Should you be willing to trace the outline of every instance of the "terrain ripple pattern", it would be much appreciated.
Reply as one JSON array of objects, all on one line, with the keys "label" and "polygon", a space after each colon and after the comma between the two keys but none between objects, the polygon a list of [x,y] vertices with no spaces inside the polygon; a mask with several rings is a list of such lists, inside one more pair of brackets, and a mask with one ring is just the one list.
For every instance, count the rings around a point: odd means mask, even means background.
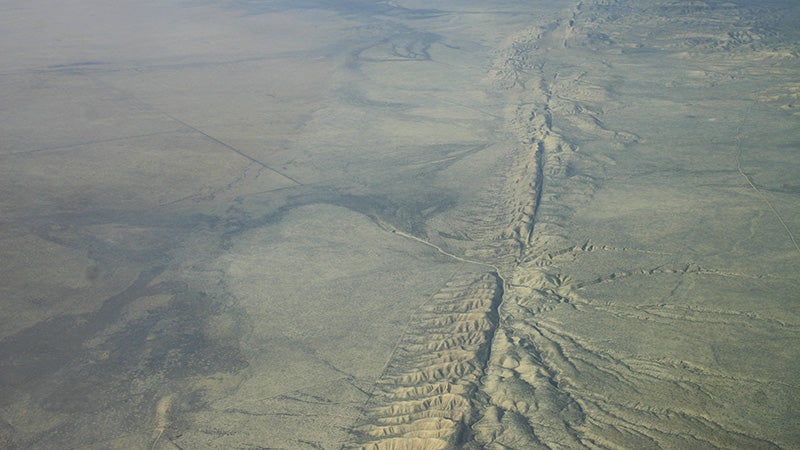
[{"label": "terrain ripple pattern", "polygon": [[374,392],[366,407],[364,423],[356,429],[364,441],[355,447],[367,449],[441,449],[462,446],[471,440],[470,431],[480,407],[475,396],[489,356],[489,345],[497,325],[497,306],[502,294],[502,287],[497,276],[491,272],[476,277],[472,275],[458,277],[450,281],[417,312],[377,384]]}]

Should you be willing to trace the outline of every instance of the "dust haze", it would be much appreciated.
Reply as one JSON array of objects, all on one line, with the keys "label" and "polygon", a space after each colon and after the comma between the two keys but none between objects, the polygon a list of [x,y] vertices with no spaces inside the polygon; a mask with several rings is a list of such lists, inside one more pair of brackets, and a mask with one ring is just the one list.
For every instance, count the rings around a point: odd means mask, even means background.
[{"label": "dust haze", "polygon": [[800,245],[800,4],[790,0],[341,1],[303,0],[38,1],[0,0],[0,448],[223,449],[235,448],[340,449],[800,448]]}]

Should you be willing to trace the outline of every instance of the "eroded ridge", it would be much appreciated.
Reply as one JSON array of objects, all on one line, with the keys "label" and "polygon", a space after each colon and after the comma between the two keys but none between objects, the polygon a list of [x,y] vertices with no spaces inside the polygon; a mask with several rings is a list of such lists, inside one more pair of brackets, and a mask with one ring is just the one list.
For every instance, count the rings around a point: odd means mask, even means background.
[{"label": "eroded ridge", "polygon": [[477,419],[477,413],[482,409],[476,394],[489,356],[489,346],[497,325],[497,307],[503,291],[500,279],[495,273],[487,273],[478,276],[468,275],[452,280],[429,300],[416,314],[377,383],[371,399],[366,406],[363,423],[355,430],[361,439],[353,448],[374,449],[441,449],[467,445],[472,442],[471,426]]},{"label": "eroded ridge", "polygon": [[[586,73],[549,67],[547,63],[547,47],[567,45],[567,40],[576,36],[578,9],[571,20],[557,21],[545,27],[534,27],[510,36],[488,76],[490,84],[513,99],[506,110],[506,132],[512,139],[512,150],[504,161],[503,178],[491,192],[493,198],[476,202],[491,214],[473,216],[472,225],[464,234],[480,237],[475,247],[467,251],[468,256],[491,258],[502,263],[509,247],[500,245],[501,242],[515,242],[519,251],[517,258],[549,248],[563,246],[566,242],[562,228],[572,211],[564,208],[565,200],[574,205],[586,204],[597,188],[596,180],[588,175],[589,169],[598,170],[608,161],[596,161],[592,156],[579,152],[578,145],[565,139],[561,130],[554,127],[553,118],[557,113],[563,127],[579,133],[585,140],[606,139],[623,146],[638,139],[631,133],[608,129],[600,119],[600,103],[609,104],[612,100],[602,87],[585,78]],[[481,224],[475,217],[487,217]],[[482,233],[472,232],[478,227]]]},{"label": "eroded ridge", "polygon": [[[637,145],[641,138],[625,130],[615,130],[604,123],[604,110],[618,106],[610,89],[602,80],[606,65],[558,63],[571,56],[570,52],[553,53],[579,44],[593,49],[602,29],[593,17],[600,10],[578,5],[570,18],[512,36],[491,74],[496,86],[514,93],[520,99],[507,113],[509,126],[518,140],[516,173],[508,179],[520,189],[506,192],[511,211],[523,210],[516,205],[532,205],[527,218],[514,220],[528,225],[513,232],[526,244],[518,263],[506,275],[506,288],[481,392],[489,404],[473,428],[476,441],[484,448],[774,448],[780,444],[767,439],[762,424],[774,419],[763,419],[731,407],[741,402],[734,393],[745,385],[782,406],[778,393],[790,389],[774,381],[781,378],[740,369],[733,359],[722,359],[724,344],[677,347],[696,335],[706,340],[709,326],[718,326],[720,336],[734,336],[744,327],[771,336],[796,336],[789,323],[766,314],[733,307],[722,301],[715,307],[708,293],[724,289],[716,279],[725,277],[738,284],[746,275],[684,261],[682,257],[645,248],[617,248],[583,241],[570,227],[606,181],[604,166],[616,164],[609,156]],[[591,146],[596,150],[587,155],[579,146]],[[650,342],[656,335],[665,342]]]},{"label": "eroded ridge", "polygon": [[[542,173],[546,148],[553,142],[548,106],[550,89],[545,80],[541,62],[534,59],[531,53],[541,38],[541,30],[535,28],[513,35],[504,43],[486,80],[500,96],[507,96],[509,105],[504,112],[505,126],[498,132],[508,149],[489,172],[481,191],[477,192],[471,204],[455,213],[448,233],[470,243],[462,248],[465,256],[505,267],[512,267],[520,256],[526,253],[531,240],[538,207],[542,192]],[[447,242],[452,246],[461,246],[454,242]]]},{"label": "eroded ridge", "polygon": [[[753,290],[746,277],[766,284],[765,277],[693,262],[691,258],[651,245],[605,245],[619,242],[604,228],[593,235],[580,228],[598,221],[585,212],[597,198],[600,205],[619,188],[616,155],[647,152],[648,128],[606,112],[626,107],[608,79],[620,76],[613,63],[631,61],[620,55],[639,44],[615,43],[603,30],[607,4],[578,5],[567,18],[511,36],[488,77],[501,96],[507,92],[506,133],[512,140],[484,194],[452,217],[444,245],[406,235],[460,261],[496,268],[503,288],[494,331],[483,334],[479,345],[487,355],[482,378],[474,378],[474,351],[442,354],[435,347],[446,341],[441,327],[415,326],[391,362],[362,427],[367,448],[446,448],[476,446],[489,448],[776,448],[782,443],[762,430],[784,419],[778,414],[765,418],[739,408],[741,386],[752,386],[753,398],[785,408],[782,393],[793,391],[783,376],[740,369],[734,347],[723,343],[728,336],[743,336],[744,330],[761,332],[762,342],[796,338],[796,323],[776,314],[755,311],[711,298],[732,283]],[[692,342],[705,342],[711,326],[717,327],[721,341],[698,347]],[[590,51],[606,50],[607,59],[590,60]],[[698,78],[713,84],[722,80],[706,73]],[[662,51],[670,38],[663,34],[655,45]],[[619,128],[623,123],[641,134]],[[448,376],[463,375],[455,384]],[[791,443],[792,437],[777,437]]]},{"label": "eroded ridge", "polygon": [[[565,199],[576,205],[586,204],[597,188],[595,179],[587,174],[590,168],[597,170],[609,161],[597,161],[590,155],[579,152],[578,145],[564,138],[564,131],[553,126],[553,116],[557,115],[568,132],[577,132],[584,140],[605,139],[623,146],[638,139],[631,133],[608,129],[600,119],[602,105],[612,104],[611,97],[602,86],[595,84],[581,70],[550,67],[547,62],[548,48],[564,46],[577,35],[585,35],[585,30],[578,31],[577,17],[580,11],[576,9],[571,20],[560,20],[545,26],[524,30],[509,37],[488,74],[488,82],[499,94],[507,96],[509,105],[504,112],[506,125],[500,134],[507,137],[510,149],[492,172],[500,174],[487,183],[487,189],[479,194],[472,206],[465,209],[457,219],[457,235],[467,237],[472,244],[464,255],[510,268],[526,255],[551,247],[564,245],[562,228],[569,214],[562,206]],[[557,211],[547,204],[559,205]]]}]

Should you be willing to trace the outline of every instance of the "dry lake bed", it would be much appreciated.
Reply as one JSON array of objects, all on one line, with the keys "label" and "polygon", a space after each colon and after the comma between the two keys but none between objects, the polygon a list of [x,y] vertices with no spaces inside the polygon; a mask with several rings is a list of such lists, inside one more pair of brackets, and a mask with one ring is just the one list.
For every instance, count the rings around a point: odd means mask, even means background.
[{"label": "dry lake bed", "polygon": [[0,447],[11,449],[478,449],[800,449],[800,27],[800,3],[790,0],[465,0],[222,0],[0,1]]}]

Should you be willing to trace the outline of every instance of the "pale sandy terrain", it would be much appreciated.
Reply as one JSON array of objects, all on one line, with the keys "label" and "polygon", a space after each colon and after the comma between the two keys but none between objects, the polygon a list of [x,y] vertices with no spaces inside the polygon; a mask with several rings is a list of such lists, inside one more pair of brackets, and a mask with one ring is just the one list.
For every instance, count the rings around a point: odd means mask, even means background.
[{"label": "pale sandy terrain", "polygon": [[788,1],[352,1],[8,2],[0,6],[0,448],[190,449],[239,448],[497,449],[648,448],[800,448],[800,313],[800,109],[800,6]]}]

